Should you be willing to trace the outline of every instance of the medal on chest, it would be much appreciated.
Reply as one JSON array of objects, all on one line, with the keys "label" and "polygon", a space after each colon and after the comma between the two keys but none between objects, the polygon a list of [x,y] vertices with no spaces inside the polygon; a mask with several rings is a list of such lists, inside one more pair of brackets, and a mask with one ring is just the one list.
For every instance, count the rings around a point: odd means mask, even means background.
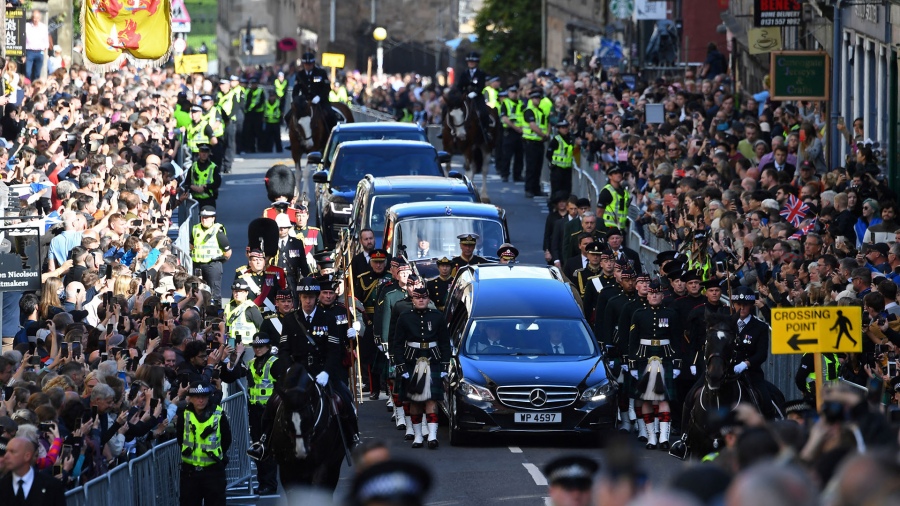
[{"label": "medal on chest", "polygon": [[427,322],[427,327],[428,331],[432,331],[432,322],[430,321]]},{"label": "medal on chest", "polygon": [[669,327],[669,319],[667,318],[659,318],[658,322],[660,328],[665,328]]}]

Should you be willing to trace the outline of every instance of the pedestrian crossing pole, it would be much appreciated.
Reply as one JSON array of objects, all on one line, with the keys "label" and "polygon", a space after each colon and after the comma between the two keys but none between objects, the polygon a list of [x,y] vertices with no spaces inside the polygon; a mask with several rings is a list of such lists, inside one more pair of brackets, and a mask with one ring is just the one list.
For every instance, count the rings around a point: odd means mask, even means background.
[{"label": "pedestrian crossing pole", "polygon": [[823,377],[822,356],[821,352],[815,352],[814,355],[815,385],[816,399],[816,411],[820,413],[823,402]]}]

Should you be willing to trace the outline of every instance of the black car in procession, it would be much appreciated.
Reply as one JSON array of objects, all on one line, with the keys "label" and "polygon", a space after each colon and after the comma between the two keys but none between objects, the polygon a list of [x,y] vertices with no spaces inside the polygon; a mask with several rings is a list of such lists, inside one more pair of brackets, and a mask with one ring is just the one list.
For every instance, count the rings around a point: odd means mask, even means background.
[{"label": "black car in procession", "polygon": [[560,432],[586,435],[592,437],[602,430],[614,427],[617,419],[617,384],[608,378],[603,354],[588,325],[571,290],[557,269],[547,266],[484,264],[460,269],[452,286],[445,311],[449,325],[453,351],[449,375],[445,382],[446,394],[442,407],[449,419],[451,445],[465,444],[466,436],[472,433],[516,432]]},{"label": "black car in procession", "polygon": [[315,191],[318,219],[326,247],[333,248],[339,236],[339,231],[349,225],[353,202],[358,184],[367,174],[377,177],[400,175],[413,175],[446,176],[442,164],[449,160],[450,156],[443,152],[438,152],[430,143],[418,141],[384,140],[373,140],[369,141],[349,141],[341,143],[336,150],[330,168],[313,174],[313,180],[316,184]]},{"label": "black car in procession", "polygon": [[426,130],[418,124],[397,122],[360,122],[358,123],[339,123],[332,129],[323,152],[310,152],[307,157],[307,165],[314,171],[329,170],[337,147],[344,142],[353,141],[384,140],[403,140],[429,142]]}]

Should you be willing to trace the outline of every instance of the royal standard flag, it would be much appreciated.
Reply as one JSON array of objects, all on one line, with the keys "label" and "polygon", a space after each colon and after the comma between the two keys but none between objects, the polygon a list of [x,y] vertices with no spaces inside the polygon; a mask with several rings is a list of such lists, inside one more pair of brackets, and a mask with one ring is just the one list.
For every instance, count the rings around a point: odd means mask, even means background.
[{"label": "royal standard flag", "polygon": [[118,67],[126,58],[137,66],[160,66],[166,62],[170,54],[172,41],[170,0],[85,0],[82,5],[82,24],[85,59],[96,70],[106,70]]}]

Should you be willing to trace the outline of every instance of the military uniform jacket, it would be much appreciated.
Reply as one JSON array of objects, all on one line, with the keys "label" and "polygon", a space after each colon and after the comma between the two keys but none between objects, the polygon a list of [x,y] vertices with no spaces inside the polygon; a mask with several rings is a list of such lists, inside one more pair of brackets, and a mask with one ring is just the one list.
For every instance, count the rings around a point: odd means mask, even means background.
[{"label": "military uniform jacket", "polygon": [[751,315],[749,322],[738,334],[736,342],[737,346],[734,353],[734,364],[747,360],[750,364],[745,374],[762,379],[764,375],[762,368],[762,364],[767,360],[770,340],[770,326],[756,317]]},{"label": "military uniform jacket", "polygon": [[382,343],[388,343],[391,337],[390,328],[394,304],[407,296],[406,290],[402,289],[397,283],[391,289],[385,290],[382,297],[379,298],[376,310],[376,317],[381,316],[375,323],[375,335],[380,338]]},{"label": "military uniform jacket", "polygon": [[264,316],[264,320],[260,326],[260,332],[266,333],[272,340],[272,342],[279,342],[284,330],[284,321],[285,315],[281,313],[268,313]]},{"label": "military uniform jacket", "polygon": [[292,231],[292,235],[304,243],[304,254],[319,253],[324,250],[324,246],[321,229],[315,227],[306,226],[302,227],[295,227]]},{"label": "military uniform jacket", "polygon": [[676,350],[685,361],[685,365],[701,365],[705,346],[707,329],[706,320],[706,312],[728,314],[730,311],[728,307],[721,303],[713,305],[707,302],[692,309],[687,319],[687,323],[684,329],[687,339],[683,339],[683,347]]},{"label": "military uniform jacket", "polygon": [[328,103],[329,94],[331,90],[329,74],[324,68],[317,65],[308,73],[302,68],[295,75],[295,83],[292,92],[292,96],[295,100],[301,93],[306,99],[311,101],[316,96],[320,97],[320,104]]},{"label": "military uniform jacket", "polygon": [[444,279],[438,276],[429,280],[424,284],[428,292],[431,300],[439,311],[443,311],[445,306],[450,286],[453,280],[452,276]]},{"label": "military uniform jacket", "polygon": [[593,322],[593,311],[595,307],[597,296],[604,286],[601,278],[602,274],[602,270],[593,270],[589,264],[588,267],[575,270],[573,277],[574,284],[582,299],[583,303],[582,305],[585,316],[590,322]]},{"label": "military uniform jacket", "polygon": [[[406,372],[411,373],[416,361],[419,357],[429,357],[433,371],[437,366],[442,371],[446,371],[450,358],[451,352],[449,332],[443,315],[435,309],[427,308],[423,310],[414,309],[404,312],[398,319],[396,327],[395,337],[391,342],[390,353],[393,365],[405,364]],[[429,343],[427,348],[412,348],[407,346],[408,342],[421,343]]]},{"label": "military uniform jacket", "polygon": [[598,339],[602,344],[607,345],[611,344],[615,345],[621,354],[625,355],[627,351],[627,344],[628,328],[618,328],[619,319],[625,306],[630,302],[638,298],[637,291],[628,292],[624,292],[609,301],[606,307],[602,320],[598,320],[598,324],[602,332]]},{"label": "military uniform jacket", "polygon": [[678,299],[686,295],[686,291],[680,294],[673,291],[671,287],[664,292],[666,294],[661,304],[667,307],[672,307],[673,303]]},{"label": "military uniform jacket", "polygon": [[685,328],[688,326],[688,319],[693,309],[705,303],[707,298],[699,294],[695,296],[687,295],[674,300],[670,307],[676,311],[680,316],[682,327]]},{"label": "military uniform jacket", "polygon": [[[657,356],[665,358],[672,355],[671,344],[679,332],[678,324],[679,318],[673,309],[660,306],[652,306],[648,305],[635,311],[631,318],[629,337],[628,354],[630,358],[648,358],[652,356]],[[664,340],[669,340],[669,345],[666,345]],[[643,345],[640,340],[645,340]],[[649,344],[645,342],[650,340]]]},{"label": "military uniform jacket", "polygon": [[456,273],[459,268],[464,267],[468,265],[477,265],[487,263],[491,263],[486,259],[478,255],[474,255],[467,261],[461,256],[457,256],[452,259],[451,260],[453,266],[452,275],[451,277],[455,276]]},{"label": "military uniform jacket", "polygon": [[363,302],[365,310],[365,321],[368,326],[372,325],[377,301],[377,289],[380,282],[389,280],[389,273],[385,272],[379,275],[370,270],[357,275],[354,280],[354,297]]},{"label": "military uniform jacket", "polygon": [[311,271],[304,252],[305,247],[302,240],[294,237],[288,237],[283,246],[279,247],[278,252],[276,256],[275,265],[285,271],[287,278],[291,283],[291,287],[295,286],[297,279],[301,277],[305,277],[310,275]]},{"label": "military uniform jacket", "polygon": [[[639,296],[623,306],[618,322],[619,336],[618,341],[621,342],[626,336],[630,336],[633,315],[638,311],[645,308],[650,307],[649,303],[646,297],[641,297]],[[631,354],[630,343],[629,341],[628,348],[628,353]]]},{"label": "military uniform jacket", "polygon": [[620,284],[614,281],[613,284],[604,287],[602,291],[598,294],[596,306],[594,309],[595,320],[594,321],[594,330],[596,339],[602,344],[612,344],[601,341],[601,336],[604,332],[601,328],[604,324],[603,318],[605,314],[606,308],[611,300],[624,292]]},{"label": "military uniform jacket", "polygon": [[[250,286],[249,297],[259,307],[265,307],[270,306],[274,311],[274,303],[278,290],[287,288],[286,275],[284,269],[276,266],[268,265],[263,272],[256,273],[247,268],[239,269],[239,277],[247,281]],[[271,304],[265,304],[267,299]]]},{"label": "military uniform jacket", "polygon": [[329,306],[326,306],[321,303],[317,304],[319,309],[325,311],[335,319],[336,327],[336,334],[341,340],[342,347],[346,347],[349,343],[347,337],[347,332],[349,328],[348,308],[341,302],[336,301]]},{"label": "military uniform jacket", "polygon": [[308,325],[302,310],[296,310],[291,312],[283,318],[284,330],[279,346],[278,357],[289,360],[293,363],[303,364],[313,376],[322,371],[328,372],[329,376],[337,377],[341,369],[341,354],[340,339],[336,332],[337,325],[333,317],[325,311],[317,307],[313,315],[312,323]]}]

